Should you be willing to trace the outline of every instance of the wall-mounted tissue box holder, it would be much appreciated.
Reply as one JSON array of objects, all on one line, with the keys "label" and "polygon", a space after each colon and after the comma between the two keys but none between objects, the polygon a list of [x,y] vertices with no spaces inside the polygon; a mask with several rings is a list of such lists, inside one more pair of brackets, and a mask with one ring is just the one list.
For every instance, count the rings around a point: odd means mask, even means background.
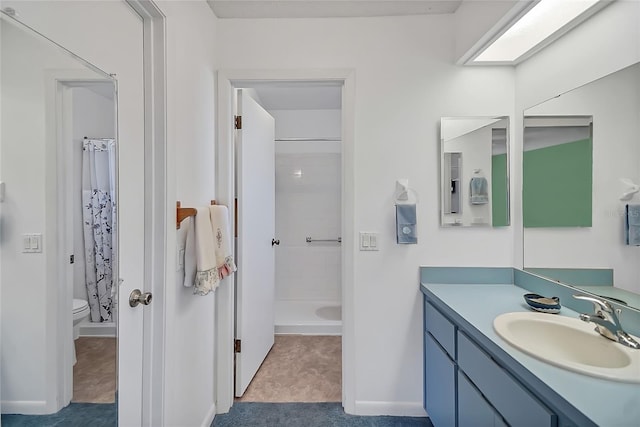
[{"label": "wall-mounted tissue box holder", "polygon": [[415,191],[409,187],[409,183],[408,179],[400,179],[396,181],[395,197],[396,203],[401,204],[416,204],[418,200],[417,199],[417,195]]}]

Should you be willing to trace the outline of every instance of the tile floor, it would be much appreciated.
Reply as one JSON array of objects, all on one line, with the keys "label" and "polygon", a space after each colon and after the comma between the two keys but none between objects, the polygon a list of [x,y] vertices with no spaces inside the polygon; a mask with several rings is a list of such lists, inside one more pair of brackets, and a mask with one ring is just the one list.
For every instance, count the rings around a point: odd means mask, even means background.
[{"label": "tile floor", "polygon": [[116,338],[102,337],[80,337],[75,341],[77,362],[74,367],[73,390],[72,402],[93,403],[115,403],[116,381]]}]

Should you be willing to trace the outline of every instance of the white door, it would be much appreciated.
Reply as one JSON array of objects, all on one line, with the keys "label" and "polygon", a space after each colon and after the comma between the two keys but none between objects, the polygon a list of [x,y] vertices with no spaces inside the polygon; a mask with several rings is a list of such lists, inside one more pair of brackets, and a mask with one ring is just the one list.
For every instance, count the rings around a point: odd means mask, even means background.
[{"label": "white door", "polygon": [[236,297],[236,339],[240,341],[240,352],[236,354],[235,396],[242,396],[260,366],[274,343],[275,256],[276,247],[271,243],[275,238],[275,126],[273,117],[244,91],[238,90],[238,115],[242,117],[242,127],[237,132],[237,152],[238,242],[237,246],[238,262]]}]

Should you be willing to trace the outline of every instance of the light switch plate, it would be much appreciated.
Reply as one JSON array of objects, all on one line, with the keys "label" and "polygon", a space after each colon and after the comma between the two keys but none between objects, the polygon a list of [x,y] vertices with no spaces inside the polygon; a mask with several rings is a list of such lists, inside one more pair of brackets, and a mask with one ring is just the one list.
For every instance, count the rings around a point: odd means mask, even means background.
[{"label": "light switch plate", "polygon": [[378,233],[374,232],[360,232],[359,234],[360,238],[359,237],[360,246],[359,244],[360,251],[378,251]]},{"label": "light switch plate", "polygon": [[23,238],[22,251],[24,253],[43,253],[42,240],[42,233],[33,233],[31,234],[23,234],[22,237]]}]

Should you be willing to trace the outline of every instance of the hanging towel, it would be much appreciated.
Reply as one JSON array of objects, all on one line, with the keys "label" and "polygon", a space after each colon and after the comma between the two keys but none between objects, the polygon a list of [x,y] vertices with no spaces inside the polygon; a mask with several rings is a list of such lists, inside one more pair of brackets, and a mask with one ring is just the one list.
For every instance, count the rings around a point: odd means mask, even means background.
[{"label": "hanging towel", "polygon": [[216,264],[215,243],[213,231],[211,224],[209,208],[207,207],[197,208],[197,213],[195,219],[195,231],[196,274],[194,284],[194,294],[202,295],[206,295],[216,289],[220,282],[218,271]]},{"label": "hanging towel", "polygon": [[416,204],[396,204],[396,220],[397,242],[399,244],[417,244],[417,235],[416,224],[417,220],[416,209]]},{"label": "hanging towel", "polygon": [[470,181],[470,200],[471,204],[478,205],[483,204],[487,204],[489,200],[488,193],[488,183],[485,177],[472,177]]},{"label": "hanging towel", "polygon": [[640,205],[631,205],[627,204],[625,208],[625,214],[626,219],[625,223],[626,239],[626,244],[634,246],[640,246]]},{"label": "hanging towel", "polygon": [[194,221],[190,216],[182,222],[181,227],[186,232],[186,240],[185,244],[183,266],[184,264],[184,281],[183,283],[185,287],[191,287],[194,285],[197,271],[195,238],[194,225],[192,224]]},{"label": "hanging towel", "polygon": [[229,215],[227,207],[222,205],[212,205],[209,207],[210,211],[211,223],[213,230],[215,241],[215,253],[216,263],[219,273],[219,278],[223,279],[237,270],[231,250],[230,240],[231,236],[228,219]]}]

